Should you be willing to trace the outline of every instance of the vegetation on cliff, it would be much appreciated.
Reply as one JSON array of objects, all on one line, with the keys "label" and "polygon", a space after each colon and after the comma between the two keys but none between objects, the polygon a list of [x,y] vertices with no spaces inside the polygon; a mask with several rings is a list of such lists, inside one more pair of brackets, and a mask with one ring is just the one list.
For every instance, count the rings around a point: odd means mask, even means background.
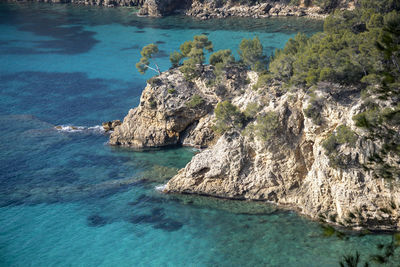
[{"label": "vegetation on cliff", "polygon": [[[369,131],[369,138],[385,141],[384,147],[375,157],[380,159],[389,153],[400,154],[400,138],[396,129],[400,124],[400,90],[400,6],[397,1],[387,0],[382,1],[362,0],[354,11],[336,11],[324,21],[324,31],[309,37],[301,33],[288,41],[283,49],[278,49],[269,60],[264,53],[263,46],[258,38],[242,40],[238,48],[239,60],[235,59],[231,50],[220,50],[210,55],[210,63],[213,67],[215,78],[210,80],[209,85],[221,85],[226,71],[233,66],[258,72],[258,81],[253,87],[254,89],[265,88],[273,81],[279,81],[286,90],[302,90],[309,93],[310,97],[309,105],[304,108],[305,116],[311,118],[314,123],[320,126],[324,123],[321,115],[324,105],[323,99],[312,93],[320,82],[336,83],[355,90],[362,90],[364,101],[363,111],[354,117],[355,125]],[[180,51],[173,52],[170,56],[172,67],[178,67],[188,81],[201,75],[205,61],[205,52],[213,52],[212,42],[204,35],[198,35],[193,40],[184,42],[180,47]],[[152,44],[143,48],[141,60],[138,64],[139,71],[144,72],[148,67],[148,61],[158,48]],[[239,124],[235,109],[226,102],[224,112],[231,112],[228,117],[234,118],[233,125],[245,126],[247,121],[242,118]],[[396,177],[400,175],[391,165],[383,161],[384,177]],[[217,115],[216,130],[221,133],[230,128],[223,117]],[[334,1],[320,0],[314,2],[326,6],[334,6]],[[216,113],[222,110],[222,106],[217,106]],[[328,154],[333,155],[333,150],[326,149]],[[312,1],[307,1],[302,4],[310,5]],[[342,164],[333,164],[337,166],[345,166]],[[265,136],[261,133],[256,136]]]},{"label": "vegetation on cliff", "polygon": [[[241,41],[238,51],[239,58],[235,59],[231,50],[220,50],[211,54],[213,46],[206,36],[197,36],[181,45],[179,50],[171,54],[172,69],[150,83],[148,90],[148,104],[158,91],[168,90],[168,98],[179,95],[179,101],[184,102],[185,112],[204,111],[202,116],[195,117],[180,129],[194,131],[187,135],[177,131],[173,133],[175,143],[195,132],[203,131],[198,144],[212,131],[221,142],[209,156],[226,150],[226,159],[217,158],[226,168],[222,178],[234,181],[263,178],[262,190],[256,192],[236,189],[246,187],[247,183],[229,190],[223,186],[208,188],[206,179],[201,190],[187,185],[190,191],[253,198],[287,202],[303,203],[310,213],[316,214],[326,221],[347,226],[373,225],[378,228],[382,225],[399,225],[390,218],[398,216],[398,202],[390,209],[393,198],[390,190],[400,179],[398,164],[400,147],[399,129],[400,125],[399,86],[400,82],[399,57],[399,9],[382,5],[371,8],[371,1],[360,1],[359,8],[353,11],[337,11],[325,21],[324,31],[309,37],[301,33],[289,40],[284,48],[279,50],[269,59],[265,56],[261,42],[257,37]],[[224,147],[230,139],[235,141],[229,145],[238,150],[243,166],[235,166],[245,171],[237,173],[231,171],[232,160],[229,156],[229,150]],[[321,203],[318,193],[324,194],[321,184],[329,187],[336,186],[335,192],[328,194],[326,202]],[[291,200],[290,192],[297,192],[297,188],[314,199]],[[185,176],[196,180],[207,172],[208,166],[197,176],[195,163]],[[177,84],[172,87],[169,77],[184,78],[184,90]],[[356,208],[348,207],[347,201],[357,201]],[[254,159],[263,160],[261,165],[251,165]],[[279,183],[278,176],[284,180],[287,188]],[[155,144],[164,144],[162,135]],[[205,66],[208,51],[210,65]],[[182,111],[178,111],[176,117],[182,119]],[[195,90],[183,96],[190,88]],[[163,113],[162,106],[156,111]],[[168,140],[172,134],[167,130]],[[367,188],[367,193],[358,188]],[[157,103],[164,103],[161,97]],[[352,194],[343,194],[351,190]],[[285,166],[286,160],[291,165]],[[381,190],[386,190],[384,197]]]}]

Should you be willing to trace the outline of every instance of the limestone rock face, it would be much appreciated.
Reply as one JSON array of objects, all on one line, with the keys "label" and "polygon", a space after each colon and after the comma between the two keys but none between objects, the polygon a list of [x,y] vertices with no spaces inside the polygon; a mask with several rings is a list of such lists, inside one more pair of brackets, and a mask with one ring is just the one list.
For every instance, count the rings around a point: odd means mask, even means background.
[{"label": "limestone rock face", "polygon": [[[186,15],[193,16],[203,20],[213,18],[223,18],[231,16],[240,17],[248,17],[261,18],[273,16],[306,16],[316,18],[325,18],[328,14],[328,10],[323,10],[319,7],[314,5],[306,6],[303,1],[298,5],[291,5],[284,2],[286,1],[272,1],[254,4],[239,4],[238,1],[223,1],[225,2],[210,0],[193,0],[190,8],[186,10]],[[354,1],[340,1],[337,6],[342,9],[354,9]]]},{"label": "limestone rock face", "polygon": [[[122,124],[116,127],[110,138],[110,143],[116,145],[127,145],[139,148],[180,144],[203,148],[182,170],[168,182],[165,188],[165,193],[189,193],[236,199],[264,200],[296,210],[312,218],[357,229],[367,228],[374,230],[400,230],[400,156],[394,152],[381,153],[386,145],[383,139],[373,139],[366,130],[355,126],[353,116],[362,112],[365,108],[358,89],[320,82],[311,97],[301,90],[293,88],[288,93],[277,80],[258,90],[252,88],[258,78],[256,73],[234,68],[227,71],[219,85],[215,85],[212,67],[205,66],[200,77],[188,83],[178,69],[173,69],[150,80],[142,95],[139,107],[129,111]],[[251,105],[258,104],[257,112],[246,119],[243,129],[232,129],[219,136],[212,130],[216,120],[213,111],[217,103],[228,99],[243,112]],[[353,144],[340,144],[335,146],[335,158],[322,146],[327,138],[336,134],[342,125],[351,130],[355,137]],[[319,122],[315,122],[305,110],[316,99],[321,102],[321,109],[313,116],[318,116]],[[395,134],[396,142],[400,143],[400,126],[394,126],[390,131]],[[264,124],[257,118],[263,118],[274,113],[275,123],[268,122]],[[384,179],[382,173],[386,174],[389,164],[394,171],[391,179]]]},{"label": "limestone rock face", "polygon": [[137,108],[131,109],[121,125],[116,127],[110,138],[110,144],[115,145],[125,145],[138,148],[158,147],[179,144],[188,145],[196,147],[205,147],[212,143],[214,138],[214,134],[210,127],[213,123],[212,114],[215,105],[222,99],[227,99],[232,96],[239,95],[242,88],[241,82],[246,79],[246,72],[243,73],[236,69],[229,71],[225,80],[226,86],[220,88],[215,86],[207,85],[212,79],[214,75],[210,67],[206,67],[201,77],[191,82],[186,81],[182,73],[176,69],[171,70],[151,79],[142,94],[139,106]]},{"label": "limestone rock face", "polygon": [[[121,125],[116,128],[110,139],[110,144],[127,145],[138,148],[163,146],[177,144],[180,140],[180,135],[189,126],[196,122],[210,111],[212,99],[209,98],[196,86],[187,82],[179,71],[170,71],[158,77],[152,78],[142,94],[139,107],[131,109]],[[203,100],[196,106],[189,106],[191,99],[196,95]]]},{"label": "limestone rock face", "polygon": [[[281,95],[259,95],[259,99],[266,96],[268,101],[258,115],[272,111],[278,115],[279,125],[269,140],[261,140],[256,136],[233,131],[226,133],[218,139],[215,145],[194,156],[190,163],[168,182],[165,189],[166,193],[191,193],[238,199],[266,200],[292,208],[312,218],[357,229],[366,228],[374,230],[400,230],[400,176],[393,180],[385,180],[376,176],[379,166],[371,163],[370,159],[382,146],[381,142],[368,139],[364,131],[354,126],[352,117],[361,111],[362,103],[358,90],[340,89],[342,93],[335,95],[336,85],[324,84],[315,93],[325,101],[321,113],[324,121],[322,125],[315,125],[312,120],[306,117],[303,111],[310,101],[310,97],[300,91],[293,94],[288,93]],[[326,138],[336,130],[339,125],[347,125],[357,134],[357,141],[354,147],[342,145],[338,148],[339,154],[346,159],[346,166],[333,167],[322,145]],[[250,95],[255,93],[247,90],[245,94],[231,100],[243,110],[246,105],[245,99],[254,99]],[[386,159],[399,167],[399,155],[388,154]]]},{"label": "limestone rock face", "polygon": [[168,15],[177,11],[177,10],[185,8],[188,1],[184,0],[145,0],[139,12],[140,15],[147,15],[153,17],[160,17],[166,15]]}]

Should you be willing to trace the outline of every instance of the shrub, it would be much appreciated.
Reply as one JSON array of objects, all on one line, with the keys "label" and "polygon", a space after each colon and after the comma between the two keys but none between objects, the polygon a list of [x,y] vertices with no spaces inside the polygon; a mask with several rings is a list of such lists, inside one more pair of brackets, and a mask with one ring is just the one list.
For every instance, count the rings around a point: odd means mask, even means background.
[{"label": "shrub", "polygon": [[263,47],[258,37],[253,38],[255,39],[242,39],[242,40],[239,46],[239,50],[238,52],[241,60],[244,64],[246,66],[255,71],[260,72],[266,69],[266,58],[264,54],[263,53]]},{"label": "shrub", "polygon": [[323,121],[322,115],[321,114],[323,107],[323,99],[321,98],[312,97],[310,103],[304,111],[305,116],[308,118],[312,119],[313,123],[317,125],[322,125]]},{"label": "shrub", "polygon": [[357,140],[357,137],[355,133],[348,127],[344,125],[340,125],[336,130],[336,139],[338,144],[343,145],[341,144],[346,144],[352,147],[354,146]]},{"label": "shrub", "polygon": [[191,97],[191,100],[186,103],[186,106],[190,108],[195,108],[203,104],[205,101],[202,97],[196,94]]},{"label": "shrub", "polygon": [[147,79],[147,83],[154,87],[162,85],[162,80],[158,78],[154,77],[150,78],[148,81]]},{"label": "shrub", "polygon": [[[161,73],[157,64],[155,63],[153,58],[154,58],[159,51],[158,46],[154,44],[150,44],[143,47],[140,53],[142,57],[141,57],[140,61],[136,63],[136,67],[141,74],[145,74],[145,72],[149,69],[153,70],[154,71],[160,75]],[[155,68],[151,67],[150,64],[150,60],[153,59],[153,62],[155,66]]]},{"label": "shrub", "polygon": [[268,141],[274,134],[278,128],[279,126],[278,114],[275,112],[271,111],[269,112],[268,112],[264,115],[257,118],[257,123],[255,127],[256,131],[256,135],[264,141]]},{"label": "shrub", "polygon": [[217,79],[218,79],[228,66],[235,62],[235,59],[232,54],[231,50],[227,49],[228,50],[220,50],[210,55],[210,64],[214,66],[214,73]]},{"label": "shrub", "polygon": [[256,103],[252,102],[254,103],[249,103],[246,107],[245,112],[244,110],[244,115],[247,119],[251,119],[255,118],[256,115],[260,109],[260,106]]},{"label": "shrub", "polygon": [[181,60],[185,59],[183,62],[183,66],[179,69],[184,75],[187,80],[191,80],[199,76],[201,72],[205,59],[204,51],[213,52],[213,45],[206,35],[196,35],[192,41],[187,41],[180,45],[180,52],[173,52],[170,56],[170,60],[173,67],[179,66]]},{"label": "shrub", "polygon": [[173,94],[177,91],[173,88],[169,88],[168,91],[169,94]]},{"label": "shrub", "polygon": [[356,134],[346,125],[341,125],[336,128],[335,132],[330,135],[322,144],[323,148],[324,148],[329,159],[329,165],[334,168],[343,168],[347,166],[349,160],[348,156],[342,155],[337,151],[338,146],[343,145],[354,146],[358,138]]},{"label": "shrub", "polygon": [[382,124],[382,118],[380,112],[377,108],[372,108],[374,109],[371,109],[356,115],[353,118],[357,127],[364,128],[372,130]]},{"label": "shrub", "polygon": [[173,68],[178,67],[180,65],[180,61],[182,60],[184,56],[180,53],[176,51],[174,51],[174,52],[170,54],[170,61],[172,65]]},{"label": "shrub", "polygon": [[155,109],[157,107],[157,103],[153,100],[155,99],[150,99],[149,101],[149,105],[151,109]]},{"label": "shrub", "polygon": [[218,104],[214,110],[216,118],[214,129],[216,132],[221,134],[229,130],[234,129],[238,130],[242,128],[243,126],[244,120],[244,116],[236,106],[232,104],[228,101],[224,101],[219,103]]},{"label": "shrub", "polygon": [[252,89],[255,90],[256,90],[263,87],[268,85],[268,84],[271,80],[272,76],[269,74],[260,74],[258,78],[257,83],[253,85]]}]

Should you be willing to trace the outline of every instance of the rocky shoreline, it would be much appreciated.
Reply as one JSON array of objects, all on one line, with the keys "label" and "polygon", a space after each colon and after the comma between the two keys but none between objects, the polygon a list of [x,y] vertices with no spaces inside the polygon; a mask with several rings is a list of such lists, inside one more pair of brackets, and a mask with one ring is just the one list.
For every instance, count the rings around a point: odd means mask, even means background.
[{"label": "rocky shoreline", "polygon": [[57,4],[71,4],[84,5],[97,6],[112,7],[116,7],[120,6],[123,7],[136,6],[138,7],[143,5],[146,0],[3,0],[1,1],[8,2],[15,2],[19,3],[36,2],[50,3]]},{"label": "rocky shoreline", "polygon": [[[157,147],[171,145],[187,145],[206,148],[199,153],[167,183],[164,193],[199,194],[231,199],[245,199],[271,202],[283,207],[288,207],[315,220],[322,221],[342,227],[347,227],[357,230],[364,229],[386,231],[395,231],[400,229],[400,189],[389,181],[376,177],[375,173],[381,166],[370,158],[382,147],[382,143],[370,140],[362,129],[355,127],[352,117],[363,109],[360,91],[355,88],[346,88],[333,84],[320,84],[314,93],[324,102],[321,113],[323,124],[317,125],[305,115],[305,109],[313,99],[301,90],[286,92],[277,81],[260,90],[253,89],[258,77],[255,72],[236,69],[228,70],[221,84],[212,84],[212,67],[205,66],[201,76],[190,82],[186,81],[178,69],[172,69],[150,80],[143,93],[138,107],[130,110],[121,125],[116,127],[110,138],[110,144],[130,146],[136,148]],[[248,130],[256,128],[259,122],[250,119],[244,131],[232,130],[220,135],[214,131],[215,119],[214,109],[217,104],[227,100],[231,102],[244,112],[248,106],[256,104],[259,108],[253,117],[261,117],[272,112],[277,116],[278,125],[267,142]],[[338,131],[340,125],[346,125],[356,133],[357,140],[353,148],[342,144],[339,148],[340,154],[346,158],[346,166],[339,168],[332,166],[329,158],[322,144],[329,136]],[[399,162],[396,155],[388,155],[392,162]],[[202,98],[196,105],[192,105],[193,98]]]},{"label": "rocky shoreline", "polygon": [[[86,5],[110,7],[136,7],[140,8],[138,15],[142,16],[159,17],[166,16],[172,14],[182,14],[203,20],[215,18],[242,17],[263,18],[281,16],[295,16],[300,17],[304,16],[317,19],[323,19],[330,13],[315,5],[307,6],[301,0],[299,5],[292,5],[286,1],[271,1],[263,3],[250,5],[248,4],[241,4],[231,1],[227,1],[219,5],[219,1],[179,0],[166,0],[162,1],[158,0],[2,0],[6,2],[39,2],[63,4],[68,3],[80,5]],[[344,3],[339,5],[340,9],[346,9],[351,10],[355,8],[354,1],[343,1]]]},{"label": "rocky shoreline", "polygon": [[263,18],[281,16],[294,16],[301,17],[305,16],[313,18],[322,19],[329,15],[320,8],[316,6],[312,7],[303,7],[277,3],[265,3],[253,5],[237,5],[227,2],[223,7],[217,7],[211,3],[203,3],[196,1],[192,5],[185,13],[185,15],[195,17],[204,20],[213,18],[242,17]]}]

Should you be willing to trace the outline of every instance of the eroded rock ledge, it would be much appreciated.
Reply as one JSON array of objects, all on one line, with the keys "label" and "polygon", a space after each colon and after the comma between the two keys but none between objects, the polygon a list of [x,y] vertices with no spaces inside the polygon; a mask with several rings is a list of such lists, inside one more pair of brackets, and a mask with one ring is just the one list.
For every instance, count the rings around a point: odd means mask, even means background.
[{"label": "eroded rock ledge", "polygon": [[[171,70],[152,80],[143,93],[139,107],[131,110],[121,125],[117,126],[109,141],[113,144],[130,145],[136,147],[146,147],[182,144],[208,148],[194,156],[190,163],[167,183],[165,193],[180,193],[201,194],[226,198],[241,199],[264,200],[294,209],[312,218],[355,229],[388,230],[400,230],[400,195],[399,176],[390,181],[380,178],[377,174],[380,167],[378,162],[371,160],[384,144],[380,141],[369,139],[365,131],[355,126],[352,117],[363,109],[360,91],[354,88],[346,88],[331,84],[320,84],[314,93],[323,103],[321,113],[322,125],[316,125],[311,119],[306,117],[304,110],[311,101],[311,97],[299,89],[284,91],[279,83],[271,84],[257,91],[252,88],[258,77],[254,72],[235,70],[228,72],[222,84],[218,86],[209,83],[213,76],[210,67],[206,67],[202,77],[190,83],[185,80],[179,70]],[[279,125],[268,140],[263,140],[251,131],[258,123],[256,119],[250,120],[244,130],[231,130],[219,137],[212,131],[214,120],[213,109],[217,103],[227,99],[244,111],[249,104],[257,103],[260,108],[255,118],[270,112],[277,114]],[[341,125],[345,125],[355,132],[357,139],[354,147],[343,145],[337,146],[338,153],[345,160],[341,167],[332,167],[322,143]],[[399,169],[399,155],[388,153],[385,158]],[[200,105],[193,107],[188,104],[195,94],[205,100]]]}]

